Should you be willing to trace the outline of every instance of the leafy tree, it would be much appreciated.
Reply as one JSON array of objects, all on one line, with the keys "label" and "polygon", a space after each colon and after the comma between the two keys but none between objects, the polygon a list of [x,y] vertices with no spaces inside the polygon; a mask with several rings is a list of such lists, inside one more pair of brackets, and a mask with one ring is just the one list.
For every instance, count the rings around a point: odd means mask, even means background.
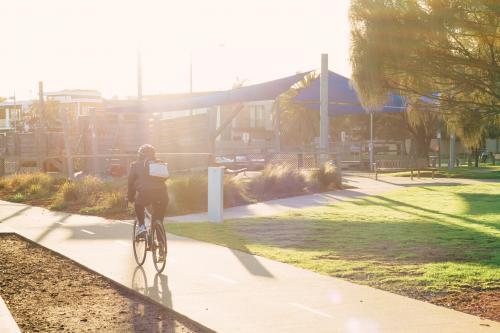
[{"label": "leafy tree", "polygon": [[468,110],[476,117],[484,117],[500,114],[500,3],[495,0],[352,0],[350,13],[352,45],[351,56],[354,83],[365,106],[370,108],[381,106],[388,92],[397,92],[412,98],[424,96],[437,100],[441,109],[449,113],[460,113]]},{"label": "leafy tree", "polygon": [[[428,112],[424,113],[416,111],[428,106],[424,103],[414,102],[407,113],[384,113],[376,114],[374,123],[376,138],[391,140],[402,140],[411,137],[415,142],[417,156],[427,157],[431,139],[435,137],[438,121],[438,115]],[[293,100],[301,89],[308,87],[319,75],[313,72],[308,75],[280,97],[282,142],[296,148],[304,148],[311,145],[314,139],[319,133],[319,126],[320,116],[318,111],[309,109],[305,106]],[[332,138],[340,138],[340,131],[349,131],[354,128],[358,129],[358,135],[357,140],[369,140],[369,118],[367,114],[363,115],[336,117],[330,124],[330,134]]]},{"label": "leafy tree", "polygon": [[60,110],[60,106],[59,102],[55,101],[45,101],[44,104],[43,118],[39,120],[40,116],[40,105],[38,100],[31,105],[29,112],[29,122],[32,126],[38,123],[44,124],[49,128],[58,128],[62,127],[59,114]]}]

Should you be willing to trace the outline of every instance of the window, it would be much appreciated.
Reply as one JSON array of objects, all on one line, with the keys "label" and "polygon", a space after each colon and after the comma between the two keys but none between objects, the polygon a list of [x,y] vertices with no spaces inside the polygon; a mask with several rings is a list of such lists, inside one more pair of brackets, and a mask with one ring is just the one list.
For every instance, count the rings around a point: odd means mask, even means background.
[{"label": "window", "polygon": [[264,111],[264,106],[260,105],[256,105],[254,106],[250,106],[250,127],[255,128],[264,128],[265,126]]}]

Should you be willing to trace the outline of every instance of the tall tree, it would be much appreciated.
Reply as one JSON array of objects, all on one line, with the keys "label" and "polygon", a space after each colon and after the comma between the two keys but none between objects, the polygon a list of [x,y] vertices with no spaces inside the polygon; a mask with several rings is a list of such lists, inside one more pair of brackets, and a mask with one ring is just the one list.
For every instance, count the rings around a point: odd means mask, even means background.
[{"label": "tall tree", "polygon": [[388,92],[397,92],[411,98],[418,96],[426,96],[438,101],[437,105],[448,113],[472,112],[475,117],[495,117],[500,114],[500,2],[496,0],[352,0],[350,13],[352,46],[350,55],[353,72],[352,76],[357,90],[365,106],[370,108],[381,106]]}]

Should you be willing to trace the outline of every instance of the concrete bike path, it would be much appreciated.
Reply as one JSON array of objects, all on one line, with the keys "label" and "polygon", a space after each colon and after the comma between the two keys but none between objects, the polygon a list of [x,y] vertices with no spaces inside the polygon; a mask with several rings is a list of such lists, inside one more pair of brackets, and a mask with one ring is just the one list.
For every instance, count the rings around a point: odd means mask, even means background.
[{"label": "concrete bike path", "polygon": [[2,298],[0,296],[0,332],[5,333],[19,333],[21,332],[17,324],[13,318],[10,312]]},{"label": "concrete bike path", "polygon": [[106,276],[127,287],[132,288],[190,318],[218,332],[433,332],[500,332],[500,323],[491,321],[364,286],[354,284],[340,279],[324,276],[285,264],[211,244],[168,234],[169,247],[167,268],[163,274],[156,275],[149,254],[144,268],[137,268],[133,256],[131,244],[132,227],[129,221],[114,221],[96,217],[52,212],[41,208],[0,201],[0,232],[14,232],[70,258]]}]

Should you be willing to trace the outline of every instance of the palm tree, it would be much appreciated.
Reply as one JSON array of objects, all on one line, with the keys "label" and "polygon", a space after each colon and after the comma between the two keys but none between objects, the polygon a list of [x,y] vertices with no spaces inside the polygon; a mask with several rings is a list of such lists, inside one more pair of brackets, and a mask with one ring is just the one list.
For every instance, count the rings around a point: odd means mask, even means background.
[{"label": "palm tree", "polygon": [[281,136],[283,143],[291,147],[298,148],[303,148],[311,144],[316,136],[319,134],[319,120],[320,116],[318,111],[309,109],[293,100],[302,89],[306,88],[315,80],[320,76],[316,72],[311,72],[304,76],[304,78],[293,86],[279,97],[279,104],[281,111]]}]

